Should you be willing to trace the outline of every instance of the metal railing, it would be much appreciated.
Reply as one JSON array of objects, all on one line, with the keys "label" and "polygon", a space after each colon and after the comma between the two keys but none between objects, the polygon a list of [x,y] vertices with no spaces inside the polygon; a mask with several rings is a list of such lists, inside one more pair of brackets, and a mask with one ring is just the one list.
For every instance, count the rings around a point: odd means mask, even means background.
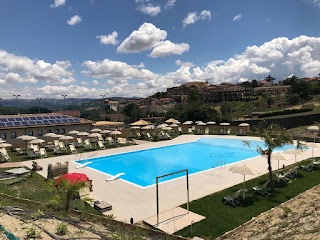
[{"label": "metal railing", "polygon": [[212,168],[220,167],[222,169],[226,164],[226,162],[222,160],[219,161],[215,162],[214,162],[212,166]]}]

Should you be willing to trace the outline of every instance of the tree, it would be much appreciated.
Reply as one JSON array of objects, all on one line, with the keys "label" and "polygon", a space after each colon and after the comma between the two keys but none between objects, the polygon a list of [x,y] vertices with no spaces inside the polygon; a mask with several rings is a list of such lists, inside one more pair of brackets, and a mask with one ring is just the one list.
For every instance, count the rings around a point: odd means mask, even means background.
[{"label": "tree", "polygon": [[140,110],[136,104],[132,103],[126,105],[123,110],[123,113],[127,116],[127,120],[125,121],[132,122],[133,122],[143,117],[142,111]]},{"label": "tree", "polygon": [[266,78],[265,76],[265,80],[268,82],[272,82],[270,83],[275,82],[273,81],[277,78],[275,78],[270,75],[269,74]]},{"label": "tree", "polygon": [[[268,172],[270,184],[271,191],[274,191],[274,186],[272,170],[271,159],[272,152],[273,152],[275,148],[283,147],[284,145],[289,144],[293,144],[293,138],[291,137],[286,129],[276,124],[272,124],[266,127],[262,127],[262,126],[258,129],[260,137],[264,142],[264,147],[266,147],[266,149],[262,149],[264,148],[260,146],[257,147],[257,152],[261,154],[263,156],[267,156]],[[303,148],[303,146],[299,141],[297,147],[298,148]],[[249,142],[245,141],[245,144],[250,146]]]},{"label": "tree", "polygon": [[274,100],[272,96],[270,95],[269,94],[266,98],[266,102],[268,106],[269,109],[274,102]]}]

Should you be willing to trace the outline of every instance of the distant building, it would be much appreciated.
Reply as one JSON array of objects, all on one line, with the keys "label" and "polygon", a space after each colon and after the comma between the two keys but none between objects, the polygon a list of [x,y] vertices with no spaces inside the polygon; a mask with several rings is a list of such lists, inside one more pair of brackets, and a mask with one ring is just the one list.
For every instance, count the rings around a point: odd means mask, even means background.
[{"label": "distant building", "polygon": [[81,112],[78,110],[67,110],[65,111],[64,110],[55,112],[54,113],[58,114],[62,114],[75,117],[79,117],[81,116]]},{"label": "distant building", "polygon": [[289,85],[272,85],[274,86],[270,86],[258,87],[254,88],[254,93],[257,95],[262,95],[264,93],[272,94],[272,95],[276,94],[287,93],[291,86]]},{"label": "distant building", "polygon": [[110,119],[110,121],[114,121],[117,122],[121,121],[121,122],[125,120],[125,115],[123,114],[105,114],[105,118],[106,117]]},{"label": "distant building", "polygon": [[105,100],[105,104],[107,108],[114,110],[116,112],[120,111],[119,110],[119,107],[120,105],[118,101]]}]

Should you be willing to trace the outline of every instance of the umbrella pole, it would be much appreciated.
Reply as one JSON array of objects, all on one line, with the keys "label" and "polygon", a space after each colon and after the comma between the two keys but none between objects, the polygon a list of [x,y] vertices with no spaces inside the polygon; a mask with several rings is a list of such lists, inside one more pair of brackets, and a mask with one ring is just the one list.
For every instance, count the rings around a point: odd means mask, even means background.
[{"label": "umbrella pole", "polygon": [[245,173],[244,175],[244,182],[243,195],[243,199],[245,199]]},{"label": "umbrella pole", "polygon": [[279,169],[279,159],[278,161],[278,171]]},{"label": "umbrella pole", "polygon": [[314,146],[312,149],[312,158],[314,158]]}]

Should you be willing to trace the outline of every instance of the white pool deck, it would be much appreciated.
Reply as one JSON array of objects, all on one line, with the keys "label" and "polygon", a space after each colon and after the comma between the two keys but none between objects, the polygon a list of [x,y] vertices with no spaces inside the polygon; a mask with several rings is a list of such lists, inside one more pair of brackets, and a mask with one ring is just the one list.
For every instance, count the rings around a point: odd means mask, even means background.
[{"label": "white pool deck", "polygon": [[[137,222],[151,217],[156,215],[156,190],[155,186],[143,188],[134,185],[120,179],[108,182],[104,179],[111,177],[111,175],[104,174],[88,167],[76,169],[79,164],[74,162],[78,157],[74,155],[67,155],[50,158],[40,159],[36,160],[44,169],[38,173],[46,177],[47,173],[47,164],[52,163],[70,161],[69,168],[69,172],[76,172],[85,173],[89,178],[93,180],[93,192],[90,193],[90,197],[96,200],[102,200],[112,204],[113,210],[105,213],[109,214],[113,214],[117,220],[128,222],[132,218]],[[189,176],[190,201],[195,200],[237,184],[243,182],[243,175],[234,173],[228,170],[230,166],[225,166],[212,169],[195,174]],[[193,141],[201,137],[212,138],[227,138],[251,140],[260,140],[260,138],[254,137],[249,137],[209,135],[182,135],[172,140],[149,143],[96,151],[84,153],[82,155],[84,159],[101,156],[151,148]],[[178,179],[159,184],[160,212],[165,212],[186,203],[187,199],[186,186],[186,178],[184,177]],[[261,175],[267,173],[267,159],[261,156],[249,159],[234,164],[246,164],[260,170]],[[298,162],[311,156],[313,151],[307,150],[305,154],[296,156]],[[280,167],[282,164],[289,165],[295,162],[295,156],[292,154],[290,161],[280,161]],[[278,161],[272,161],[273,170],[278,168]],[[320,149],[314,148],[314,155],[319,157]],[[24,165],[31,167],[33,161],[26,161]],[[246,181],[257,176],[252,176],[246,175]]]}]

